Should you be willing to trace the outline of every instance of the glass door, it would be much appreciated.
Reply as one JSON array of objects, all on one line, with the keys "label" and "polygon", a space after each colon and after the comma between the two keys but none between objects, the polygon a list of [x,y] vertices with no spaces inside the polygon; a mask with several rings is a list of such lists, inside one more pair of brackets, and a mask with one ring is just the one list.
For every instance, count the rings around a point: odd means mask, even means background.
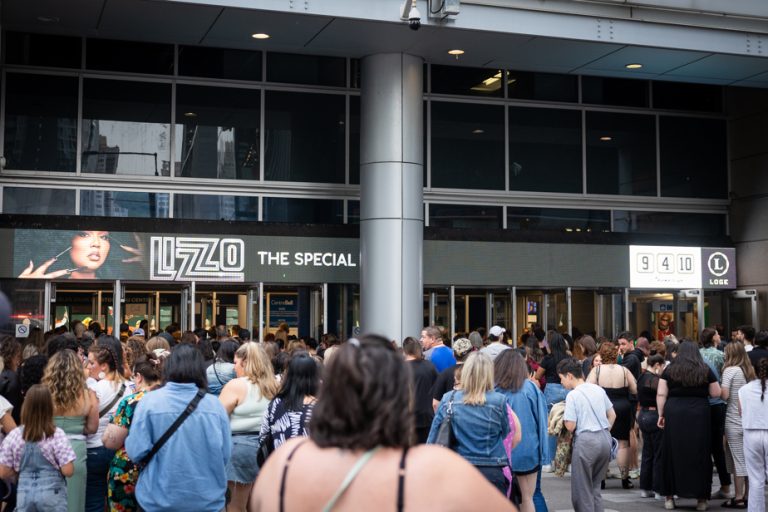
[{"label": "glass door", "polygon": [[109,334],[113,334],[115,324],[113,299],[114,293],[114,283],[110,282],[101,283],[97,282],[90,282],[86,284],[52,283],[51,324],[54,328],[63,326],[69,329],[73,321],[78,320],[88,327],[93,323],[97,323],[100,330]]}]

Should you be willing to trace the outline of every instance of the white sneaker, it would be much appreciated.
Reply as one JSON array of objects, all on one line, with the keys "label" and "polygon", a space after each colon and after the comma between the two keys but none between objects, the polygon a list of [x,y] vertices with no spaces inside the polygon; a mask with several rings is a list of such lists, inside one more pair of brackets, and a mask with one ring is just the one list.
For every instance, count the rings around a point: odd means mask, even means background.
[{"label": "white sneaker", "polygon": [[675,503],[673,499],[671,499],[667,498],[666,500],[665,498],[665,509],[667,510],[671,510],[675,509]]},{"label": "white sneaker", "polygon": [[636,469],[629,471],[629,474],[628,474],[631,479],[638,479],[640,476],[640,471]]},{"label": "white sneaker", "polygon": [[542,472],[545,473],[552,473],[553,471],[552,465],[548,464],[542,466]]},{"label": "white sneaker", "polygon": [[653,493],[655,494],[654,498],[657,500],[664,500],[665,498],[664,496],[658,493]]},{"label": "white sneaker", "polygon": [[654,495],[653,491],[647,490],[641,490],[641,495],[640,493],[641,498],[650,498],[654,497]]},{"label": "white sneaker", "polygon": [[708,509],[708,505],[707,500],[698,500],[697,503],[696,510],[699,511],[705,511]]}]

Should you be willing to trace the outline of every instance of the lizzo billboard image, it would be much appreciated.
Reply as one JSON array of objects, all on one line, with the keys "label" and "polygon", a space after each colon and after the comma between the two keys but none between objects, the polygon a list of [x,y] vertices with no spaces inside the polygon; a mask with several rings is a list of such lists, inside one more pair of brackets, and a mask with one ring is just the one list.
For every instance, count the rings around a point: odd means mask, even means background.
[{"label": "lizzo billboard image", "polygon": [[359,279],[359,241],[353,238],[292,237],[144,233],[91,230],[62,230],[16,229],[2,231],[12,242],[11,266],[0,262],[2,277],[56,280],[108,280],[186,282],[221,282],[236,283],[261,281],[295,283],[320,282],[356,283]]}]

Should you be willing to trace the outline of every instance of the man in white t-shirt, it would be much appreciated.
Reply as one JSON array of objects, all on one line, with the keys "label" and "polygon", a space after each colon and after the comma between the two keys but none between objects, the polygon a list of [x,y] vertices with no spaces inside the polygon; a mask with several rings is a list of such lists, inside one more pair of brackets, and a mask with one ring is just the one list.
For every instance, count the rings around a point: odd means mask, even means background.
[{"label": "man in white t-shirt", "polygon": [[479,351],[489,356],[493,361],[503,351],[512,348],[504,342],[504,334],[507,330],[497,325],[495,325],[488,330],[488,339],[491,343]]},{"label": "man in white t-shirt", "polygon": [[574,434],[571,477],[572,503],[576,512],[602,512],[603,508],[600,486],[609,465],[611,448],[611,436],[609,431],[616,417],[612,404],[604,390],[599,386],[585,382],[581,363],[573,358],[568,358],[558,362],[557,371],[563,386],[570,391],[566,397],[564,417],[565,427]]}]

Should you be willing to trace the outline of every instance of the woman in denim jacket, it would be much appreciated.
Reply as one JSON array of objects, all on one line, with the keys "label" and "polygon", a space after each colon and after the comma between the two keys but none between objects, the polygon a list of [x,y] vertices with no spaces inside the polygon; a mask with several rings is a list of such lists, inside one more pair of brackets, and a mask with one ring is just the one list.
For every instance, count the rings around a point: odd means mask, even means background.
[{"label": "woman in denim jacket", "polygon": [[502,469],[510,464],[503,443],[510,431],[506,397],[502,394],[494,391],[493,363],[487,355],[474,351],[461,368],[460,379],[460,389],[445,394],[439,405],[431,427],[427,443],[434,443],[441,423],[447,412],[449,405],[452,409],[452,427],[457,441],[456,452],[472,464],[501,492],[506,495],[508,483]]},{"label": "woman in denim jacket", "polygon": [[544,499],[537,484],[538,477],[542,465],[549,462],[547,428],[547,405],[543,394],[529,377],[528,368],[525,361],[515,350],[505,351],[497,357],[494,363],[496,390],[505,395],[509,404],[517,416],[522,429],[523,441],[514,448],[511,455],[511,469],[516,476],[521,489],[522,499],[520,506],[521,512],[531,512],[535,510],[534,499],[535,491],[539,491],[537,498],[543,503]]}]

